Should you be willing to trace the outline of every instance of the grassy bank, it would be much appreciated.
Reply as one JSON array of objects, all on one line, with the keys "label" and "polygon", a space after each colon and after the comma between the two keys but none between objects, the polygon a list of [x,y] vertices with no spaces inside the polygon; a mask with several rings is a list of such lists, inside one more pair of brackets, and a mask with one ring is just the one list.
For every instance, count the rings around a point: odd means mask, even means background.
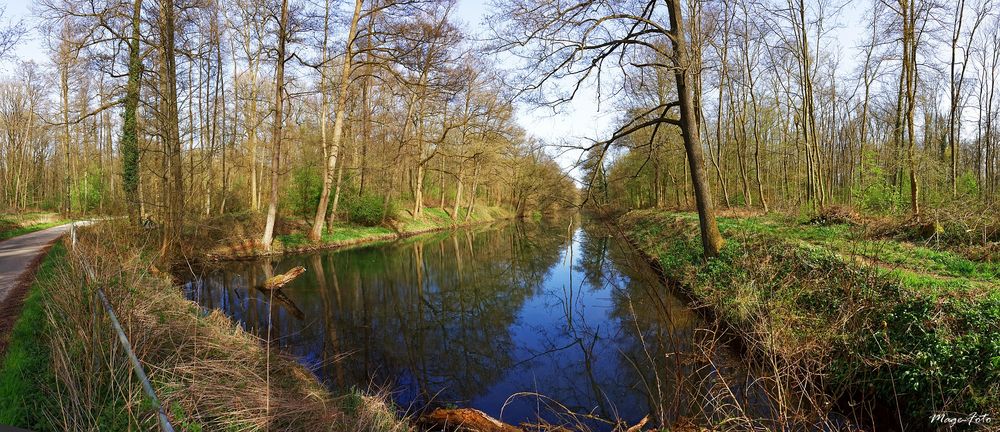
[{"label": "grassy bank", "polygon": [[728,324],[781,387],[805,389],[817,411],[840,400],[879,400],[883,406],[898,412],[917,429],[929,428],[927,420],[932,412],[968,413],[1000,413],[1000,268],[996,263],[975,261],[953,252],[887,238],[872,237],[865,227],[846,224],[819,225],[781,216],[721,218],[718,223],[728,243],[719,258],[703,261],[696,214],[634,210],[621,218],[621,225],[631,240],[689,293]]},{"label": "grassy bank", "polygon": [[50,370],[51,358],[48,344],[39,342],[44,341],[48,326],[44,307],[45,288],[52,284],[58,272],[63,271],[66,264],[66,248],[61,244],[55,244],[36,272],[36,280],[25,297],[20,317],[16,322],[9,336],[9,342],[0,367],[0,393],[6,398],[4,403],[0,405],[0,424],[9,425],[18,425],[35,431],[50,428],[45,417],[39,415],[41,407],[46,405],[45,389],[54,387],[54,377]]},{"label": "grassy bank", "polygon": [[[176,430],[218,430],[241,431],[266,430],[351,430],[386,431],[406,429],[383,399],[352,391],[342,394],[331,393],[312,374],[293,359],[269,349],[265,342],[250,334],[217,311],[207,313],[188,300],[166,277],[152,273],[150,248],[158,242],[113,220],[81,231],[76,251],[67,252],[58,245],[41,269],[16,328],[0,377],[0,392],[17,403],[1,404],[0,423],[40,430],[155,430],[155,416],[94,293],[98,286],[105,291]],[[85,277],[85,266],[90,268],[94,277]]]},{"label": "grassy bank", "polygon": [[0,241],[21,235],[61,225],[70,222],[54,213],[27,213],[25,214],[4,214],[0,215]]},{"label": "grassy bank", "polygon": [[[228,225],[240,225],[231,235],[219,238],[204,248],[209,251],[203,254],[211,259],[236,259],[321,249],[328,249],[393,240],[418,234],[477,224],[509,219],[515,216],[506,209],[494,207],[477,207],[469,218],[463,208],[454,219],[446,210],[428,207],[420,217],[413,217],[405,213],[381,225],[367,226],[346,221],[337,221],[324,231],[319,241],[309,241],[308,236],[310,226],[306,221],[286,220],[277,225],[277,235],[270,251],[265,251],[258,243],[258,238],[253,235],[260,231],[252,228],[257,221],[250,219],[229,222]],[[194,250],[191,255],[202,255]]]}]

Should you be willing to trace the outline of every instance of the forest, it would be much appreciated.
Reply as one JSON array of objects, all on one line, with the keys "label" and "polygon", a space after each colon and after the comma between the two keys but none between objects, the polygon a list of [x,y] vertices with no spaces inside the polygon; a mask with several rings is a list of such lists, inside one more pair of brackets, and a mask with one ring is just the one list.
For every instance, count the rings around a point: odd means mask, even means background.
[{"label": "forest", "polygon": [[41,0],[16,0],[0,7],[0,268],[0,319],[1,423],[39,430],[429,430],[516,431],[775,430],[993,430],[1000,416],[1000,25],[1000,2],[988,0]]},{"label": "forest", "polygon": [[[70,0],[40,3],[35,10],[51,63],[17,62],[3,83],[2,195],[9,210],[39,209],[71,214],[127,214],[131,220],[162,224],[165,252],[180,240],[183,225],[224,214],[265,213],[259,244],[269,248],[278,216],[308,221],[310,239],[319,239],[325,225],[357,209],[357,218],[382,221],[399,211],[418,218],[428,205],[447,209],[456,221],[462,208],[467,216],[475,206],[507,206],[520,215],[572,204],[574,186],[539,142],[533,141],[513,118],[512,91],[494,61],[480,51],[450,15],[455,2],[356,2],[352,5],[285,2],[84,2]],[[9,47],[21,26],[6,30]]]}]

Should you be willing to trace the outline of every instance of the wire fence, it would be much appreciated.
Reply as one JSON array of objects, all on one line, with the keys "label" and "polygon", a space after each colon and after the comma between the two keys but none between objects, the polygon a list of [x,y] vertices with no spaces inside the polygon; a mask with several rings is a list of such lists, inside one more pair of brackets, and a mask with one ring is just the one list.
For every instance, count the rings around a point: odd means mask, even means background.
[{"label": "wire fence", "polygon": [[[151,403],[152,407],[157,410],[158,422],[162,432],[173,432],[174,430],[153,388],[143,367],[134,352],[127,336],[121,326],[113,307],[108,300],[102,288],[98,286],[96,292],[108,316],[121,344],[127,355],[134,371]],[[88,283],[96,279],[91,268],[84,257],[79,257],[85,271]],[[71,248],[75,250],[77,240],[76,225],[74,221],[70,227]]]}]

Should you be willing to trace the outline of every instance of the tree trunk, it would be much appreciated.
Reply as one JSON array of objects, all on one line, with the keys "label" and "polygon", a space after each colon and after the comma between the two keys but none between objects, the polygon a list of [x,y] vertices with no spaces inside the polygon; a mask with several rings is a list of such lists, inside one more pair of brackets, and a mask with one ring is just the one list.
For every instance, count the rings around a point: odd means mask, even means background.
[{"label": "tree trunk", "polygon": [[473,181],[472,186],[470,190],[470,197],[469,204],[467,209],[467,213],[464,219],[465,222],[469,221],[473,213],[476,199],[477,191],[479,183],[479,163],[478,159],[474,162]]},{"label": "tree trunk", "polygon": [[915,0],[899,0],[900,8],[903,18],[903,66],[905,74],[904,82],[906,90],[906,102],[905,123],[907,138],[907,157],[909,168],[911,210],[914,217],[919,219],[920,215],[919,196],[919,187],[916,170],[915,151],[915,129],[914,120],[916,99],[916,52],[917,44],[915,32],[916,20]]},{"label": "tree trunk", "polygon": [[[340,151],[350,79],[353,52],[352,48],[362,7],[362,0],[356,0],[354,11],[346,43],[345,57],[343,61],[337,99],[337,113],[335,118],[332,142],[332,146],[329,150],[320,200],[317,208],[309,238],[314,241],[319,240],[325,225],[329,201],[330,190],[334,180],[338,155]],[[323,112],[324,119],[327,113]],[[323,145],[326,146],[325,139]],[[325,53],[326,47],[323,47]]]},{"label": "tree trunk", "polygon": [[160,107],[162,135],[165,148],[165,156],[170,175],[168,191],[169,197],[167,203],[164,235],[161,251],[166,255],[175,254],[182,227],[182,218],[184,206],[184,197],[178,105],[176,82],[175,29],[175,11],[173,0],[160,0],[161,39],[162,43],[160,65],[161,103]]},{"label": "tree trunk", "polygon": [[666,0],[669,9],[671,38],[673,46],[674,72],[679,100],[681,130],[688,160],[698,213],[703,247],[706,258],[717,256],[724,244],[715,219],[715,212],[709,187],[704,172],[704,161],[694,103],[689,85],[691,81],[690,63],[687,58],[687,49],[683,32],[682,15],[679,0]]},{"label": "tree trunk", "polygon": [[274,118],[272,132],[273,147],[271,173],[271,188],[266,223],[261,242],[265,250],[270,250],[273,237],[274,226],[277,214],[278,197],[280,174],[281,146],[283,123],[284,66],[286,58],[286,42],[288,35],[288,0],[282,0],[281,15],[278,30],[278,39],[275,82]]},{"label": "tree trunk", "polygon": [[138,129],[137,116],[140,94],[140,88],[143,68],[140,47],[141,10],[142,0],[135,0],[133,5],[132,26],[132,33],[129,42],[129,55],[128,78],[124,103],[122,134],[120,145],[122,156],[122,170],[123,190],[130,221],[136,224],[141,223],[141,216],[138,192],[140,168],[140,149],[138,143]]}]

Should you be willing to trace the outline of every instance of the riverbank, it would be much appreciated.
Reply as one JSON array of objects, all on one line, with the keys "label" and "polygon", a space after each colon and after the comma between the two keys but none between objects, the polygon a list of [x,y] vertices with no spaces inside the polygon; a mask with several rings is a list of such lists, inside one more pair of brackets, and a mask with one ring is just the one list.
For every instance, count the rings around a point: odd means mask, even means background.
[{"label": "riverbank", "polygon": [[[189,300],[164,276],[151,274],[151,248],[157,243],[145,233],[113,220],[81,231],[75,251],[58,244],[42,266],[15,327],[0,377],[0,390],[7,400],[0,411],[0,423],[38,430],[151,430],[157,422],[101,307],[93,295],[97,287],[104,288],[133,347],[176,430],[353,430],[386,431],[407,429],[384,398],[353,391],[333,395],[312,374],[293,359],[276,352],[217,311],[205,312]],[[84,263],[89,267],[93,276],[85,276]]]},{"label": "riverbank", "polygon": [[382,226],[365,226],[342,221],[335,222],[330,229],[325,230],[319,241],[310,241],[307,236],[309,226],[303,222],[283,224],[270,250],[265,250],[259,243],[257,237],[243,236],[238,233],[254,231],[247,229],[238,229],[235,235],[220,239],[205,252],[192,254],[213,261],[250,259],[316,250],[333,249],[391,241],[420,234],[512,219],[515,215],[508,210],[497,207],[478,207],[467,218],[464,209],[459,211],[459,215],[454,219],[443,209],[426,207],[420,217],[402,216]]},{"label": "riverbank", "polygon": [[728,243],[718,258],[703,261],[696,214],[645,210],[629,212],[618,220],[629,239],[700,305],[714,312],[748,348],[754,360],[766,367],[777,387],[807,389],[807,402],[817,414],[827,412],[831,406],[878,400],[916,430],[932,428],[927,419],[934,413],[998,413],[1000,406],[1000,267],[995,262],[971,260],[954,252],[872,235],[872,229],[847,223],[810,223],[779,215],[720,218],[719,226]]}]

